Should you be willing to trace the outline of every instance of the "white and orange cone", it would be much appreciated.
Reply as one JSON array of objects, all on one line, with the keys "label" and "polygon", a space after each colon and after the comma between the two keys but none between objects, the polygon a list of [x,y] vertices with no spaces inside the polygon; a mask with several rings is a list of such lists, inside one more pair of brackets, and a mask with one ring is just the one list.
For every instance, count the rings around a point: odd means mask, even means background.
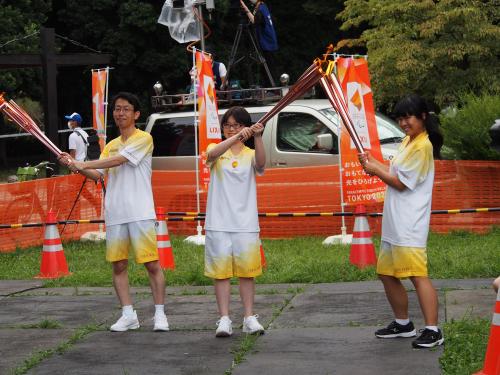
[{"label": "white and orange cone", "polygon": [[363,268],[367,266],[376,264],[377,261],[374,246],[371,237],[371,233],[366,215],[366,208],[362,205],[357,205],[355,211],[355,215],[356,215],[349,259],[351,263],[359,268]]},{"label": "white and orange cone", "polygon": [[262,268],[267,268],[267,263],[262,244],[261,243],[260,248],[261,264]]},{"label": "white and orange cone", "polygon": [[156,210],[157,219],[157,223],[156,227],[157,231],[157,245],[160,264],[162,269],[175,269],[175,263],[171,244],[167,226],[166,221],[166,215],[164,207],[158,207]]},{"label": "white and orange cone", "polygon": [[497,294],[496,303],[495,303],[493,316],[490,333],[489,340],[485,357],[484,365],[482,370],[473,375],[500,375],[500,289]]},{"label": "white and orange cone", "polygon": [[57,227],[57,220],[55,212],[49,211],[47,215],[45,231],[45,235],[43,243],[42,260],[41,259],[40,273],[34,278],[47,279],[57,278],[70,275],[72,274],[68,271],[68,267],[64,253],[60,236]]}]

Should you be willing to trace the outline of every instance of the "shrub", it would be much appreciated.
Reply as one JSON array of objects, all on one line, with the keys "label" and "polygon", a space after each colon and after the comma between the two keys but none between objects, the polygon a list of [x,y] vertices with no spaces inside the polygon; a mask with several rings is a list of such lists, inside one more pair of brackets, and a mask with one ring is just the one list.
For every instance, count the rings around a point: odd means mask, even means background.
[{"label": "shrub", "polygon": [[490,127],[494,124],[495,120],[500,118],[500,94],[485,94],[478,96],[468,93],[462,96],[457,108],[442,112],[440,116],[444,138],[444,145],[453,151],[446,153],[457,159],[472,160],[500,160],[500,153],[495,151],[490,148],[491,139],[489,133]]}]

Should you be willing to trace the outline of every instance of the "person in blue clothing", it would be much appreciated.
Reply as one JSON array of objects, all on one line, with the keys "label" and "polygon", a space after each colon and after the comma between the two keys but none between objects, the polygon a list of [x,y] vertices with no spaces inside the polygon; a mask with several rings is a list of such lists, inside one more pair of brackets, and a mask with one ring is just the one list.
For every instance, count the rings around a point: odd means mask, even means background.
[{"label": "person in blue clothing", "polygon": [[214,47],[210,45],[211,46],[206,46],[205,52],[211,54],[212,62],[212,67],[214,78],[214,82],[216,90],[225,90],[227,85],[226,83],[227,69],[224,63],[220,62],[221,61],[216,61],[216,54],[214,51]]},{"label": "person in blue clothing", "polygon": [[255,5],[252,13],[243,0],[240,0],[241,7],[247,16],[249,20],[255,27],[255,31],[258,43],[266,61],[268,66],[271,71],[274,79],[276,68],[276,64],[275,53],[278,51],[279,47],[276,33],[269,8],[263,0],[249,0]]}]

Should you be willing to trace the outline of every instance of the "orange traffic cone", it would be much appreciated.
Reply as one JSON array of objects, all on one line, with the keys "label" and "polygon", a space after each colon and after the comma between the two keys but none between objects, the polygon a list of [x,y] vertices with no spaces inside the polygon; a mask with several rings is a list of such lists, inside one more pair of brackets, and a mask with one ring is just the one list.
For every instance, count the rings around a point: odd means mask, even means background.
[{"label": "orange traffic cone", "polygon": [[45,233],[43,244],[42,261],[41,260],[40,274],[34,278],[48,279],[55,278],[71,275],[72,274],[68,271],[68,267],[64,253],[61,240],[56,224],[57,224],[56,212],[50,211],[47,214]]},{"label": "orange traffic cone", "polygon": [[260,250],[261,262],[262,268],[267,268],[267,264],[263,248],[262,243],[260,246]]},{"label": "orange traffic cone", "polygon": [[158,207],[156,211],[157,217],[157,221],[156,225],[157,231],[157,245],[160,264],[162,269],[175,269],[175,264],[171,244],[166,222],[166,215],[164,207]]},{"label": "orange traffic cone", "polygon": [[376,264],[376,258],[374,246],[371,237],[371,233],[366,215],[366,208],[362,205],[357,205],[355,211],[356,216],[354,226],[350,255],[349,259],[351,263],[359,268],[362,268],[367,266]]},{"label": "orange traffic cone", "polygon": [[486,353],[485,358],[484,366],[482,370],[473,375],[500,375],[500,289],[497,294],[497,296],[493,316],[490,333],[488,345]]}]

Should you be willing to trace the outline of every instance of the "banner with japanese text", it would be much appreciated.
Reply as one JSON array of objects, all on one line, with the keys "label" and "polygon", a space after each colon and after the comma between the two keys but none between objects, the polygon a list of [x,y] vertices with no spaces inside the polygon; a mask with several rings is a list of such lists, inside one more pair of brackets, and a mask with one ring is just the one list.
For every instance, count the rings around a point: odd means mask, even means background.
[{"label": "banner with japanese text", "polygon": [[[197,50],[196,55],[197,87],[199,118],[198,145],[199,156],[206,152],[207,146],[211,143],[219,143],[221,140],[221,131],[218,112],[214,79],[212,68],[212,61],[210,56]],[[206,163],[205,158],[201,157],[199,160],[199,182],[200,190],[204,191],[208,190],[208,186],[210,179],[210,171]]]},{"label": "banner with japanese text", "polygon": [[92,87],[93,121],[93,128],[98,132],[100,147],[102,152],[106,142],[106,118],[107,96],[107,88],[109,69],[92,70]]},{"label": "banner with japanese text", "polygon": [[[336,61],[337,75],[347,102],[349,111],[364,149],[379,160],[383,161],[378,134],[367,60],[361,58],[338,58]],[[358,153],[350,137],[346,128],[342,125],[341,140],[341,147],[343,198],[345,204],[352,205],[380,202],[384,200],[386,185],[376,176],[371,176],[365,173],[359,162]]]}]

